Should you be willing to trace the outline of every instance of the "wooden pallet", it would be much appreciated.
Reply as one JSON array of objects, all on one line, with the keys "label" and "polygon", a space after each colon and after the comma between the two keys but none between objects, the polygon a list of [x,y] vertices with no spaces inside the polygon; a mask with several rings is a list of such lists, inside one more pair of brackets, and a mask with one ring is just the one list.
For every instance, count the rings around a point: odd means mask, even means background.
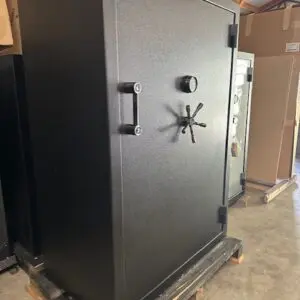
[{"label": "wooden pallet", "polygon": [[30,283],[25,286],[25,290],[29,293],[34,300],[72,300],[72,298],[65,295],[64,291],[58,287],[52,282],[49,279],[45,273],[43,269],[38,269],[30,268],[28,269],[29,273],[28,274],[30,279]]},{"label": "wooden pallet", "polygon": [[264,203],[268,203],[289,187],[294,183],[295,183],[297,178],[295,174],[293,177],[287,180],[284,180],[279,183],[275,185],[271,188],[265,191],[263,199]]},{"label": "wooden pallet", "polygon": [[213,277],[213,276],[224,264],[230,260],[237,264],[243,262],[242,243],[240,240],[228,237],[226,237],[218,244],[206,255],[199,261],[189,269],[186,273],[182,275],[180,279],[171,286],[160,296],[155,300],[198,300],[203,298],[203,287],[206,282]]},{"label": "wooden pallet", "polygon": [[[231,261],[236,264],[242,263],[243,259],[243,252],[242,243],[240,240],[228,237],[226,237],[221,241],[207,254],[182,275],[179,280],[174,283],[173,285],[166,289],[164,293],[155,300],[199,300],[203,298],[203,286],[226,262]],[[47,277],[43,271],[32,271],[30,275],[30,282],[26,287],[27,292],[31,295],[34,300],[76,300],[76,299],[66,296],[63,291],[53,284]]]},{"label": "wooden pallet", "polygon": [[204,290],[203,288],[199,288],[195,294],[189,299],[192,300],[200,300],[204,298]]},{"label": "wooden pallet", "polygon": [[297,179],[296,175],[295,175],[290,178],[282,181],[276,184],[271,184],[256,180],[251,179],[247,179],[247,187],[250,187],[259,190],[263,191],[264,195],[263,193],[262,201],[267,204],[273,200],[281,193],[289,187],[294,183],[295,183]]},{"label": "wooden pallet", "polygon": [[[204,288],[202,287],[200,288],[198,288],[195,293],[189,300],[199,300],[204,299]],[[231,257],[230,262],[234,264],[241,264],[244,260],[244,255],[239,256],[241,257]],[[176,300],[180,298],[176,298],[172,300]]]},{"label": "wooden pallet", "polygon": [[25,286],[25,289],[30,296],[35,300],[47,300],[42,294],[36,286],[31,282]]}]

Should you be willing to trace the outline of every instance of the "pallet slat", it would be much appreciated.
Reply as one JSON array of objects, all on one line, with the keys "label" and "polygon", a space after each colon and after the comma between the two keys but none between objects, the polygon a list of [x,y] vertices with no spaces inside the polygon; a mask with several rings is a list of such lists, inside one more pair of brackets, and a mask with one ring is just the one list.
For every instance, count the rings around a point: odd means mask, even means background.
[{"label": "pallet slat", "polygon": [[293,176],[293,177],[287,180],[283,180],[283,181],[275,185],[271,188],[265,191],[264,195],[264,199],[263,199],[265,203],[269,203],[271,201],[276,197],[282,192],[290,186],[295,182],[296,182],[296,175]]},{"label": "pallet slat", "polygon": [[[237,239],[226,237],[210,252],[205,256],[182,276],[180,279],[171,286],[159,297],[155,300],[191,300],[191,297],[197,296],[197,293],[210,278],[227,262],[232,258],[230,257],[236,257],[238,260],[242,255],[242,242]],[[199,299],[199,293],[198,296]]]},{"label": "pallet slat", "polygon": [[30,296],[35,300],[47,300],[40,292],[32,283],[29,283],[29,284],[25,286],[25,289]]}]

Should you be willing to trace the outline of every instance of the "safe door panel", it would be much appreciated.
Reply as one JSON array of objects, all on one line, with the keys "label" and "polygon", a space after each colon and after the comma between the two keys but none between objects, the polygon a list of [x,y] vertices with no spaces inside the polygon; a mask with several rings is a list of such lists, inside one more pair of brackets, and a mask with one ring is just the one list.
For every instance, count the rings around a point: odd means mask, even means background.
[{"label": "safe door panel", "polygon": [[247,59],[237,59],[237,65],[235,79],[235,92],[232,107],[233,112],[232,127],[232,150],[230,154],[231,158],[230,159],[229,192],[229,199],[239,194],[243,191],[243,186],[241,180],[241,176],[244,171],[245,167],[246,141],[248,117],[249,96],[250,90],[250,84],[247,79],[248,71],[251,66],[251,60]]},{"label": "safe door panel", "polygon": [[[140,82],[142,89],[138,96],[139,123],[142,129],[142,134],[138,136],[122,133],[123,222],[124,265],[127,294],[127,299],[136,300],[141,298],[199,251],[222,232],[222,227],[218,222],[218,211],[223,201],[225,149],[226,142],[232,49],[228,47],[228,26],[233,23],[233,14],[209,3],[198,0],[162,0],[158,1],[138,0],[118,1],[118,41],[120,96],[120,112],[121,126],[133,123],[133,103],[135,95],[122,91],[127,82]],[[193,144],[189,127],[183,135],[182,121],[187,115],[186,106],[190,105],[191,115],[200,103],[204,103],[194,121],[207,127],[192,126],[196,143]],[[182,92],[182,77],[188,75],[197,77],[198,87],[193,93]],[[191,82],[191,89],[195,88],[195,82]]]}]

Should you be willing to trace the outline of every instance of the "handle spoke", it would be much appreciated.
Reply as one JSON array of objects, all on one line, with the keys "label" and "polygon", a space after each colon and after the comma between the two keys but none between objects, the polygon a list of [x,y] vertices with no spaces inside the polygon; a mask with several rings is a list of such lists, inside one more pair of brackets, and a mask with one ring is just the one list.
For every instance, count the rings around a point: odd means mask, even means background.
[{"label": "handle spoke", "polygon": [[186,108],[187,114],[187,118],[190,119],[191,119],[190,109],[190,105],[187,105]]},{"label": "handle spoke", "polygon": [[192,143],[196,143],[193,129],[192,125],[189,125],[191,135]]},{"label": "handle spoke", "polygon": [[196,122],[194,124],[201,127],[206,128],[207,126],[208,125],[204,123],[200,123]]},{"label": "handle spoke", "polygon": [[192,118],[194,118],[202,108],[203,107],[203,103],[199,103],[199,104],[196,109],[192,116]]}]

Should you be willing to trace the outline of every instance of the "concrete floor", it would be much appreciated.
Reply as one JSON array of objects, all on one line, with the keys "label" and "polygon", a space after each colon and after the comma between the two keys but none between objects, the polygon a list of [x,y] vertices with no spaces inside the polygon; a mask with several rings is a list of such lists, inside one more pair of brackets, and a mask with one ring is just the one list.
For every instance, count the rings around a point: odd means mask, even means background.
[{"label": "concrete floor", "polygon": [[[204,299],[209,300],[300,300],[300,189],[296,184],[278,196],[274,201],[267,205],[262,204],[259,193],[250,193],[251,197],[248,202],[248,207],[244,207],[241,203],[237,203],[230,211],[229,224],[229,235],[243,239],[245,259],[242,265],[233,265],[229,263],[223,267],[205,287]],[[28,300],[32,299],[25,292],[24,287],[28,280],[23,271],[13,275],[7,273],[0,275],[0,300]],[[300,174],[297,184],[300,188]],[[298,169],[300,171],[300,162],[297,162]]]}]

